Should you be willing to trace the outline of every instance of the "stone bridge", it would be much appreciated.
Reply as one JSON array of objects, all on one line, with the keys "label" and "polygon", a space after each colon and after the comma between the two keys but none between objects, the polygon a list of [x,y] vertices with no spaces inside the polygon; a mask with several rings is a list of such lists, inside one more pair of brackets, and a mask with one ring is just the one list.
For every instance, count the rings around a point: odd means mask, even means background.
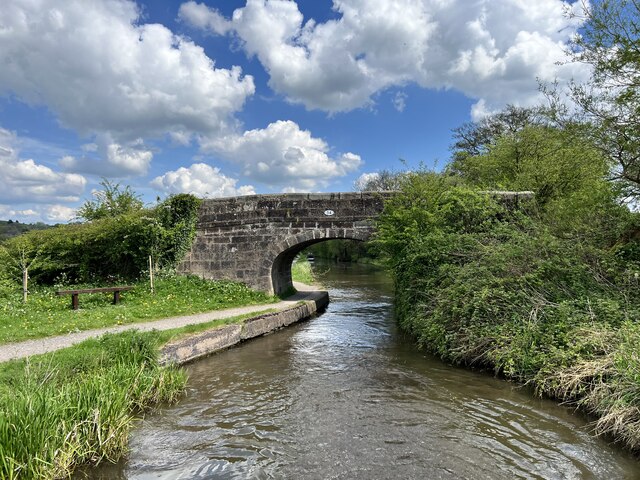
[{"label": "stone bridge", "polygon": [[390,192],[376,192],[354,193],[347,193],[258,195],[206,200],[201,205],[196,237],[190,251],[177,269],[182,273],[190,273],[207,278],[239,281],[259,290],[277,294],[285,292],[292,287],[291,264],[297,254],[312,244],[332,239],[348,239],[363,241],[368,240],[373,232],[373,219],[382,212],[384,199],[394,194]]},{"label": "stone bridge", "polygon": [[[179,272],[193,274],[212,279],[227,279],[242,282],[258,290],[278,295],[292,288],[291,266],[296,255],[309,246],[319,242],[335,239],[369,240],[374,230],[374,218],[382,212],[385,199],[390,198],[395,192],[300,194],[281,194],[261,195],[205,200],[200,207],[196,238],[190,251],[178,267]],[[519,199],[531,199],[534,192],[484,192],[515,208],[519,207]]]}]

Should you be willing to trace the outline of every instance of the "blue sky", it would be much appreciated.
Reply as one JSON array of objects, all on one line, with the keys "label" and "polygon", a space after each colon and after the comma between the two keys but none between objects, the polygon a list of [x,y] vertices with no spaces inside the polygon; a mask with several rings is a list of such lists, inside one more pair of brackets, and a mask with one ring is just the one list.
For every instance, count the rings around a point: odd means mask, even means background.
[{"label": "blue sky", "polygon": [[563,48],[580,26],[580,19],[568,19],[566,12],[579,6],[558,0],[297,0],[207,0],[203,2],[107,0],[5,0],[0,15],[0,204],[0,218],[54,223],[72,219],[75,211],[104,177],[133,187],[149,203],[172,193],[189,192],[208,197],[274,192],[351,190],[358,177],[384,169],[414,168],[422,163],[439,169],[447,162],[452,128],[510,104],[527,106],[539,102],[538,80],[565,82],[589,76],[585,66],[566,63]]}]

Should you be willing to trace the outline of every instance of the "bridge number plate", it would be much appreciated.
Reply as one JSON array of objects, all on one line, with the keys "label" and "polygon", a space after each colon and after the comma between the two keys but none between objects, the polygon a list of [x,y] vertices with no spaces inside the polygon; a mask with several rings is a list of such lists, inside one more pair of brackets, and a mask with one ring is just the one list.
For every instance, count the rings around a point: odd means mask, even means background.
[{"label": "bridge number plate", "polygon": [[331,216],[335,215],[335,212],[332,210],[325,210],[324,213],[325,216]]}]

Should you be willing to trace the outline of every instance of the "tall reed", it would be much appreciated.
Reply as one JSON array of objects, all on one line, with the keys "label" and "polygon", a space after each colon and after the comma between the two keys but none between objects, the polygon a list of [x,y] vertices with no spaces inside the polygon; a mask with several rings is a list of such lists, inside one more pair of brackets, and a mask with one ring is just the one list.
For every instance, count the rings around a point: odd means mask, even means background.
[{"label": "tall reed", "polygon": [[[80,464],[95,464],[105,460],[116,461],[126,452],[128,435],[137,415],[160,403],[175,401],[183,391],[186,379],[183,372],[174,368],[160,367],[155,359],[154,334],[129,332],[119,335],[111,335],[104,341],[95,341],[69,349],[56,358],[56,354],[45,357],[36,365],[26,364],[21,375],[5,381],[4,389],[0,399],[0,479],[65,478]],[[72,367],[74,348],[82,359],[92,351],[98,359],[95,364],[82,371]]]}]

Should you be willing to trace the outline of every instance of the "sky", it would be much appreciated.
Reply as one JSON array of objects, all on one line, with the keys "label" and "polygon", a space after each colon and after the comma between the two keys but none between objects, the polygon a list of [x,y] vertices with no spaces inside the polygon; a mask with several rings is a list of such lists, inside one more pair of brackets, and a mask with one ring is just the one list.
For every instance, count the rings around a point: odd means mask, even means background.
[{"label": "sky", "polygon": [[448,161],[453,129],[509,105],[530,106],[540,101],[539,82],[557,82],[561,85],[589,78],[588,66],[567,62],[566,45],[582,24],[580,18],[566,14],[579,11],[579,4],[554,0],[232,0],[179,1],[141,0],[3,0],[0,12],[0,219],[53,223],[74,220],[76,209],[93,194],[103,179],[132,187],[148,205],[175,193],[190,193],[209,198],[261,193],[350,191],[358,180],[383,169],[442,168]]}]

